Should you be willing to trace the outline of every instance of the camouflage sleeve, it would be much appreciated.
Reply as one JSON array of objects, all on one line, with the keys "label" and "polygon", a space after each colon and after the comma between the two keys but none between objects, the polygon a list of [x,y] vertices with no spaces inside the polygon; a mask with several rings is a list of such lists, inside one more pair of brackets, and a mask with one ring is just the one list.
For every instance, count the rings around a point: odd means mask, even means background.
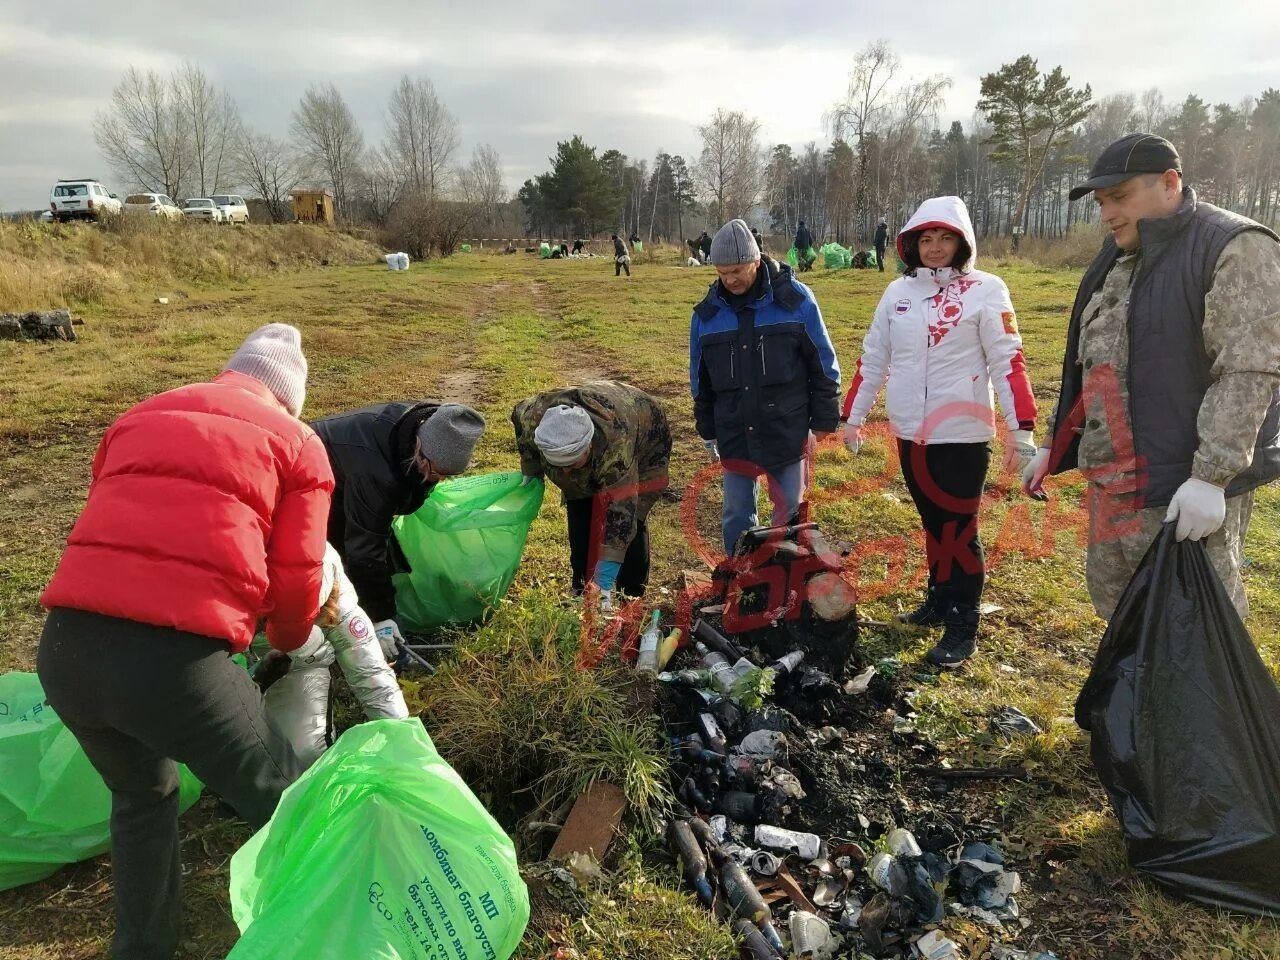
[{"label": "camouflage sleeve", "polygon": [[1280,245],[1261,231],[1251,230],[1231,240],[1220,255],[1210,290],[1206,296],[1203,332],[1205,347],[1212,364],[1212,381],[1202,401],[1197,422],[1199,441],[1191,476],[1223,487],[1250,464],[1257,436],[1271,398],[1280,382]]},{"label": "camouflage sleeve", "polygon": [[534,399],[528,399],[516,405],[511,416],[523,475],[541,478],[544,474],[543,463],[532,438],[538,422],[532,419]]}]

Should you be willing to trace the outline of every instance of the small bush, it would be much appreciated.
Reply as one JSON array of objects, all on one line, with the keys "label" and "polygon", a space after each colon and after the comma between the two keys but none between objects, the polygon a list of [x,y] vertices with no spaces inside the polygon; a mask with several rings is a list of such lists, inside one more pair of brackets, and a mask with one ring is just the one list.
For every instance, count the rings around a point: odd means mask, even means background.
[{"label": "small bush", "polygon": [[644,827],[651,830],[670,805],[666,761],[657,749],[662,737],[652,713],[639,713],[628,706],[633,674],[615,661],[587,671],[579,668],[579,614],[550,594],[530,589],[517,603],[503,602],[491,621],[461,643],[456,657],[408,693],[411,709],[419,712],[437,747],[501,822],[512,828],[522,821],[543,821],[595,780],[607,780],[623,790],[630,814]]}]

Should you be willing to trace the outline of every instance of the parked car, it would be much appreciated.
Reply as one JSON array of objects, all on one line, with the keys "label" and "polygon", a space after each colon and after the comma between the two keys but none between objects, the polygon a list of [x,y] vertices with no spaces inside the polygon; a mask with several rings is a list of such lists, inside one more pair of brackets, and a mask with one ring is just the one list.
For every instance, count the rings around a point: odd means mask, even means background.
[{"label": "parked car", "polygon": [[60,179],[51,190],[50,201],[50,210],[54,218],[60,222],[66,222],[73,219],[99,220],[105,217],[121,214],[123,207],[121,201],[98,181],[92,178]]},{"label": "parked car", "polygon": [[243,198],[237,195],[214,195],[210,198],[219,208],[222,213],[224,222],[235,223],[246,223],[250,220],[247,206]]},{"label": "parked car", "polygon": [[220,223],[223,219],[221,210],[211,198],[189,198],[184,201],[183,214],[189,220],[205,220],[215,223]]},{"label": "parked car", "polygon": [[126,196],[124,203],[125,211],[131,213],[148,213],[155,216],[170,219],[183,219],[183,211],[168,196],[155,193],[140,193]]}]

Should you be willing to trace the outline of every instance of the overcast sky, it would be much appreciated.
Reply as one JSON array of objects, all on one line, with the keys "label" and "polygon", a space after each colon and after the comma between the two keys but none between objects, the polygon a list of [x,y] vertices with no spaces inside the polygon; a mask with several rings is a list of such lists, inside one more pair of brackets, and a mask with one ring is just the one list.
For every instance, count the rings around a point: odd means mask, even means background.
[{"label": "overcast sky", "polygon": [[287,135],[291,111],[309,82],[333,81],[353,108],[370,144],[382,139],[386,100],[401,74],[428,76],[461,124],[463,160],[475,144],[489,142],[500,152],[510,190],[545,167],[557,141],[577,132],[598,147],[650,159],[659,148],[692,157],[697,152],[695,126],[721,105],[759,117],[765,143],[824,141],[822,115],[844,89],[853,56],[871,39],[887,38],[903,60],[903,76],[944,73],[953,79],[942,121],[970,119],[977,99],[979,77],[1028,52],[1046,69],[1060,64],[1076,84],[1090,83],[1096,96],[1157,86],[1174,102],[1193,92],[1212,102],[1236,102],[1280,83],[1280,5],[1273,0],[1167,0],[1159,5],[1031,0],[932,4],[737,2],[481,2],[477,3],[233,0],[198,5],[178,0],[0,0],[0,210],[47,206],[50,186],[58,177],[99,176],[114,190],[123,187],[96,151],[91,125],[126,66],[169,70],[190,58],[235,97],[252,128]]}]

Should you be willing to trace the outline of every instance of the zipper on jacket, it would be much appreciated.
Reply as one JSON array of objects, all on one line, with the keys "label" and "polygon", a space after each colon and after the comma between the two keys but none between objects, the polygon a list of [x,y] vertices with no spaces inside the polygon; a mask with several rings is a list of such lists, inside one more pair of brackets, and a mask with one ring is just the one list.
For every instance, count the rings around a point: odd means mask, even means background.
[{"label": "zipper on jacket", "polygon": [[762,338],[758,340],[759,351],[761,359],[761,373],[762,377],[767,377],[767,365],[765,357],[765,352],[763,339]]},{"label": "zipper on jacket", "polygon": [[736,350],[731,347],[730,352],[730,376],[731,382],[735,377],[735,356]]}]

